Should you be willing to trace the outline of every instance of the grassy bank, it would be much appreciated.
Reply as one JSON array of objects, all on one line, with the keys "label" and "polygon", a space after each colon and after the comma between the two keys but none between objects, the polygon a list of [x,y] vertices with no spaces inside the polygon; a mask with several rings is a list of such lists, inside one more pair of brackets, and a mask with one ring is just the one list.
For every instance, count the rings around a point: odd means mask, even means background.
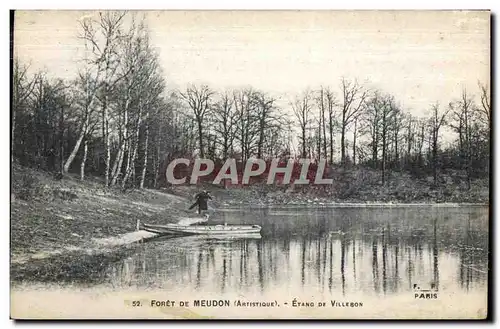
[{"label": "grassy bank", "polygon": [[[155,223],[175,222],[180,217],[194,215],[186,211],[190,201],[178,196],[154,190],[136,190],[122,191],[118,189],[105,189],[101,180],[89,179],[82,182],[75,176],[69,175],[61,179],[54,178],[51,174],[23,167],[15,166],[12,173],[11,206],[11,259],[13,264],[26,263],[28,260],[34,262],[57,255],[86,251],[90,253],[102,248],[106,238],[118,236],[135,230],[137,219]],[[107,244],[108,249],[114,246]]]}]

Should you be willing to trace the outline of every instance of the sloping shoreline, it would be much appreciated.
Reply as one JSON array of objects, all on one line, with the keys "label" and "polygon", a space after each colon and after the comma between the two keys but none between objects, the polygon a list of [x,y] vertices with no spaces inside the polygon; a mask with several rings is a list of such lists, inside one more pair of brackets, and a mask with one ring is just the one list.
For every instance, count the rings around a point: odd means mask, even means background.
[{"label": "sloping shoreline", "polygon": [[138,230],[114,236],[110,236],[105,238],[93,238],[91,242],[83,246],[66,246],[59,249],[44,251],[29,255],[19,256],[15,256],[11,258],[11,265],[21,265],[31,261],[36,261],[48,259],[54,257],[72,253],[78,253],[90,255],[103,254],[110,252],[113,252],[113,249],[130,245],[137,243],[146,242],[159,236],[158,234],[142,230]]}]

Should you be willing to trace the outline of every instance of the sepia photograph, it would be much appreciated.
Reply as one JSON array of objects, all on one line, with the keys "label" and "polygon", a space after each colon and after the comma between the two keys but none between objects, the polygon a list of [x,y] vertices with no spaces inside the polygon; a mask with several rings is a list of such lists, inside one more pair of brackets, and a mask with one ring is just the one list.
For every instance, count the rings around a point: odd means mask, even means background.
[{"label": "sepia photograph", "polygon": [[10,318],[16,320],[111,319],[127,320],[294,319],[333,320],[484,320],[491,315],[491,154],[491,47],[492,13],[488,10],[12,10],[10,14]]}]

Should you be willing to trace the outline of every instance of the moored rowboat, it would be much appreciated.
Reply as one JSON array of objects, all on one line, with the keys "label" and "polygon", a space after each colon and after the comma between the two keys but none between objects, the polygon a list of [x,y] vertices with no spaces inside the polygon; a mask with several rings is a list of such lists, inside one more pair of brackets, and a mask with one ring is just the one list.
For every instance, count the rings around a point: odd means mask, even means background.
[{"label": "moored rowboat", "polygon": [[188,225],[190,226],[174,224],[158,225],[142,223],[141,228],[147,231],[160,234],[170,234],[193,235],[233,235],[260,234],[261,226],[257,225],[230,225],[226,224],[222,225]]}]

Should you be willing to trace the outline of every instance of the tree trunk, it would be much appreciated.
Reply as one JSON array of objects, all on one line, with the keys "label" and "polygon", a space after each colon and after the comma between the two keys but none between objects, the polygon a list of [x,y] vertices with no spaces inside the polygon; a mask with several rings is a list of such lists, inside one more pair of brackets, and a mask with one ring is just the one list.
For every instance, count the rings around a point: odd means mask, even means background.
[{"label": "tree trunk", "polygon": [[157,147],[157,148],[155,172],[154,179],[154,187],[157,188],[158,186],[158,179],[160,168],[160,146]]},{"label": "tree trunk", "polygon": [[344,124],[342,125],[341,134],[341,162],[342,166],[345,166],[345,136],[346,128]]},{"label": "tree trunk", "polygon": [[[259,137],[257,147],[258,147],[257,154],[257,158],[261,159],[262,155],[262,150],[265,134],[264,136],[266,126],[265,121],[267,114],[266,109],[265,107],[262,111],[260,120],[259,121]],[[263,105],[261,106],[265,106],[267,105]]]},{"label": "tree trunk", "polygon": [[[127,159],[125,167],[125,169],[121,184],[122,188],[125,188],[126,182],[130,176],[130,174],[129,174],[131,166],[133,153],[131,150],[131,147],[132,141],[129,141],[127,144],[126,151],[127,155]],[[134,143],[134,149],[136,146],[135,145]]]},{"label": "tree trunk", "polygon": [[133,168],[135,168],[135,161],[137,156],[137,152],[139,143],[140,131],[140,127],[142,123],[142,106],[139,111],[139,116],[136,127],[134,148],[131,157],[130,154],[130,147],[129,150],[129,155],[127,163],[127,165],[124,178],[122,182],[122,187],[125,187],[126,182],[134,171]]},{"label": "tree trunk", "polygon": [[[86,105],[85,121],[82,127],[82,129],[79,137],[76,144],[66,162],[63,169],[65,173],[67,173],[75,157],[79,150],[82,141],[86,135],[87,135],[90,123],[90,114],[91,116],[90,109],[92,108],[94,101],[95,98],[92,94],[92,98],[89,103],[89,104]],[[88,93],[88,88],[87,91]]]},{"label": "tree trunk", "polygon": [[200,154],[201,158],[204,158],[204,154],[203,139],[202,124],[202,120],[201,118],[197,118],[198,130],[198,136],[199,142]]},{"label": "tree trunk", "polygon": [[63,107],[62,105],[61,110],[59,125],[59,171],[62,175],[63,172],[64,160],[64,109],[64,105]]},{"label": "tree trunk", "polygon": [[110,175],[111,181],[115,175],[117,170],[120,157],[121,157],[122,145],[124,143],[123,130],[122,128],[123,124],[123,120],[121,114],[118,118],[118,143],[119,147],[116,155],[113,162],[113,166],[110,169]]},{"label": "tree trunk", "polygon": [[327,146],[326,129],[326,124],[324,116],[324,110],[322,115],[323,119],[323,128],[322,126],[323,133],[323,150],[325,158],[326,159],[328,159]]},{"label": "tree trunk", "polygon": [[354,123],[353,141],[353,166],[356,166],[356,149],[357,131],[357,118]]},{"label": "tree trunk", "polygon": [[433,177],[434,185],[437,186],[437,133],[435,130],[433,133],[433,146],[432,153],[433,161],[432,159],[433,165]]},{"label": "tree trunk", "polygon": [[121,144],[119,152],[115,161],[115,165],[116,165],[111,184],[113,186],[117,184],[118,178],[122,171],[123,162],[125,151],[127,147],[127,143],[125,139]]},{"label": "tree trunk", "polygon": [[111,184],[112,186],[116,185],[118,178],[121,173],[122,169],[123,161],[125,150],[128,145],[127,146],[128,140],[128,132],[127,128],[128,122],[128,115],[129,97],[127,96],[124,113],[123,132],[123,140],[120,146],[119,152],[117,156],[117,159],[116,168],[113,174],[113,176]]},{"label": "tree trunk", "polygon": [[226,137],[224,137],[223,150],[223,159],[226,160],[228,156],[229,148],[229,143]]},{"label": "tree trunk", "polygon": [[334,142],[333,137],[333,110],[329,100],[329,126],[330,148],[330,164],[333,164],[333,146]]},{"label": "tree trunk", "polygon": [[306,127],[302,127],[302,157],[306,157]]},{"label": "tree trunk", "polygon": [[317,142],[316,140],[317,156],[318,160],[322,159],[321,158],[321,124],[318,125]]},{"label": "tree trunk", "polygon": [[109,111],[107,105],[107,90],[104,92],[106,93],[104,102],[103,107],[104,107],[103,116],[104,133],[105,149],[106,154],[105,163],[105,185],[107,188],[110,184],[110,178],[109,176],[110,172],[111,154],[110,145],[109,122]]},{"label": "tree trunk", "polygon": [[[118,167],[119,160],[121,155],[120,156],[121,147],[119,148],[117,155],[114,159],[113,163],[113,167],[111,168],[110,175],[110,176],[112,180],[115,175]],[[120,146],[123,144],[121,143],[120,143]]]},{"label": "tree trunk", "polygon": [[80,170],[80,177],[81,181],[83,181],[85,177],[85,166],[87,158],[88,148],[88,140],[89,139],[85,138],[84,143],[84,155],[81,163]]},{"label": "tree trunk", "polygon": [[11,164],[14,164],[14,159],[15,141],[15,132],[16,118],[16,114],[17,108],[13,108],[11,112],[12,112],[12,118],[11,137]]},{"label": "tree trunk", "polygon": [[398,135],[399,126],[397,126],[395,132],[394,148],[395,154],[395,160],[396,168],[398,169],[400,168],[399,153],[398,145],[399,133]]},{"label": "tree trunk", "polygon": [[386,118],[384,116],[384,125],[382,133],[382,185],[385,185],[385,181],[386,165],[386,157],[387,139],[386,134],[387,134],[386,130],[385,123]]},{"label": "tree trunk", "polygon": [[85,135],[86,135],[87,123],[85,123],[82,128],[80,135],[71,153],[66,161],[64,165],[64,172],[67,173],[78,152]]},{"label": "tree trunk", "polygon": [[134,145],[133,151],[131,153],[131,145],[132,141],[129,141],[128,145],[127,146],[127,161],[125,169],[125,173],[123,178],[122,181],[122,188],[124,188],[127,181],[130,177],[132,169],[131,168],[133,163],[134,163],[137,152],[138,145],[139,141],[139,134],[141,118],[141,110],[139,113],[139,117],[138,122],[136,126],[136,129]]},{"label": "tree trunk", "polygon": [[257,146],[258,146],[257,154],[257,158],[262,158],[262,148],[263,144],[264,134],[263,130],[261,130],[258,144]]},{"label": "tree trunk", "polygon": [[144,187],[145,175],[146,175],[148,160],[148,152],[149,132],[149,126],[146,122],[145,140],[144,149],[145,149],[144,154],[144,159],[142,171],[140,184],[140,188],[143,189]]},{"label": "tree trunk", "polygon": [[[376,126],[374,126],[372,132],[372,137],[371,135],[372,141],[372,163],[373,169],[377,169],[378,167],[378,130]],[[374,123],[374,125],[377,125],[377,123]]]},{"label": "tree trunk", "polygon": [[419,165],[422,158],[422,150],[424,142],[424,128],[425,128],[423,124],[422,123],[421,129],[419,143],[418,157]]},{"label": "tree trunk", "polygon": [[465,119],[465,124],[464,122],[465,127],[466,141],[466,165],[467,181],[467,185],[469,191],[471,188],[471,151],[472,147],[471,142],[471,138],[470,125],[468,116],[467,109],[466,109],[464,117]]},{"label": "tree trunk", "polygon": [[413,134],[411,127],[411,120],[408,125],[407,138],[406,143],[407,141],[407,148],[406,159],[405,163],[408,164],[410,160],[411,156],[411,151],[413,136],[412,138]]}]

